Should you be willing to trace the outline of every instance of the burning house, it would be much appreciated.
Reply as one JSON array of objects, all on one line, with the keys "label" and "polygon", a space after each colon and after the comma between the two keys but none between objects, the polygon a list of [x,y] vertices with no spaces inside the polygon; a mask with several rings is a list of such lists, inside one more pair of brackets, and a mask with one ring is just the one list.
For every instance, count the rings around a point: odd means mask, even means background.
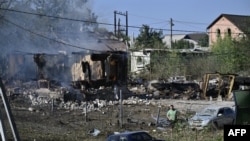
[{"label": "burning house", "polygon": [[[30,81],[34,82],[32,87],[39,89],[46,89],[46,92],[51,93],[55,91],[61,91],[61,87],[67,89],[67,93],[80,93],[78,92],[68,92],[71,91],[79,91],[84,89],[93,88],[97,89],[103,86],[105,87],[112,86],[116,84],[125,85],[127,77],[127,63],[128,59],[127,52],[127,47],[125,43],[116,39],[110,34],[104,36],[93,32],[88,32],[88,39],[85,39],[86,42],[82,42],[81,48],[70,48],[63,45],[57,50],[50,50],[49,47],[44,47],[43,50],[25,49],[21,50],[13,50],[9,53],[7,61],[8,67],[7,74],[3,77],[6,83],[10,87],[20,87],[21,85],[10,86],[15,82],[19,82],[23,84]],[[70,43],[74,41],[69,40]]]}]

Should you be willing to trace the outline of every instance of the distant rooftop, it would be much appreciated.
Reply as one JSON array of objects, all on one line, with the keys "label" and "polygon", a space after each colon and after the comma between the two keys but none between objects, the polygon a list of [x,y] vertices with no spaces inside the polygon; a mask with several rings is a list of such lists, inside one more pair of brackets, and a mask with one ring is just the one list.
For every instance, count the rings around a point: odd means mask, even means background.
[{"label": "distant rooftop", "polygon": [[208,29],[218,21],[221,17],[225,17],[226,18],[230,21],[242,31],[244,32],[248,31],[249,33],[250,29],[249,30],[250,26],[250,15],[240,15],[226,14],[222,14],[214,20],[207,28]]}]

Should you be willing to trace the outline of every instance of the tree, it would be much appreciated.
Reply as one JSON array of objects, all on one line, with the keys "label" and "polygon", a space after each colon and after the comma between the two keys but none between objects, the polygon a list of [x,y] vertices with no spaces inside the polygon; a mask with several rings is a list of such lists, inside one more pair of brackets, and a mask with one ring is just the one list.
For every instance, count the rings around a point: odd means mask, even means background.
[{"label": "tree", "polygon": [[249,46],[250,42],[249,38],[243,38],[243,39],[237,42],[236,43],[236,47],[235,52],[236,58],[235,62],[237,62],[236,66],[235,67],[235,68],[238,73],[243,72],[247,72],[248,74],[250,73],[249,64],[250,60],[249,56],[250,52]]},{"label": "tree", "polygon": [[235,40],[228,36],[226,36],[222,39],[223,38],[219,38],[215,44],[213,44],[212,49],[213,54],[216,58],[214,63],[217,68],[217,72],[218,71],[222,73],[237,73],[241,71],[248,71],[245,69],[249,68],[244,66],[248,66],[248,62],[250,61],[248,53],[249,54],[250,51],[249,48],[249,40],[247,40],[243,39],[239,41]]},{"label": "tree", "polygon": [[159,48],[164,48],[165,46],[165,45],[162,40],[163,38],[163,32],[161,30],[158,32],[152,29],[147,25],[143,25],[140,29],[140,33],[136,39],[135,43],[135,47],[138,49],[152,48],[161,49]]}]

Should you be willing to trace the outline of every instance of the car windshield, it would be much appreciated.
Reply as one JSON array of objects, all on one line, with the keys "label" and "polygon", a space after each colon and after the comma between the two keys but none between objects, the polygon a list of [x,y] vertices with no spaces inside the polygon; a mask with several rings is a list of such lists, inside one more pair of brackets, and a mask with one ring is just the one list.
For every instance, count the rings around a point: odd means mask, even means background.
[{"label": "car windshield", "polygon": [[198,114],[201,115],[216,115],[217,112],[216,111],[218,110],[214,109],[207,108],[203,110]]}]

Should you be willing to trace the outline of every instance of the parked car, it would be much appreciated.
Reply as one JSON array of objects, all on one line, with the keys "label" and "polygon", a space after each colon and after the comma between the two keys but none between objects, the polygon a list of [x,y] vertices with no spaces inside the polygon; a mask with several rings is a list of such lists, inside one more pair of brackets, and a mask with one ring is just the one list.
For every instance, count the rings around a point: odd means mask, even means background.
[{"label": "parked car", "polygon": [[188,120],[189,126],[190,128],[195,129],[202,129],[205,127],[212,127],[216,129],[221,129],[225,126],[223,125],[231,125],[235,123],[236,115],[235,111],[230,107],[218,106],[210,106],[200,111],[202,112],[197,113],[191,118]]},{"label": "parked car", "polygon": [[151,136],[148,132],[144,131],[128,131],[126,132],[119,133],[117,134],[113,134],[109,136],[108,137],[106,140],[107,141],[164,141],[166,140],[156,139],[156,138]]}]

